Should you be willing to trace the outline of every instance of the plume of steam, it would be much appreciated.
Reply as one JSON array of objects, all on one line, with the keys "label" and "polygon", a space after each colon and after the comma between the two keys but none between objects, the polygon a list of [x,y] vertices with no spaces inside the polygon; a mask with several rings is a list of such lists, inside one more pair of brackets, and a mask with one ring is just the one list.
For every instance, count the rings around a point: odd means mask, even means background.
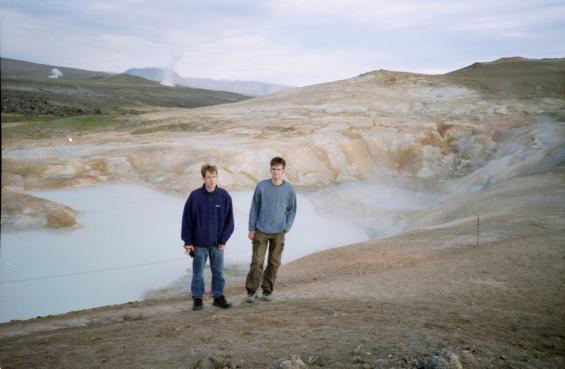
[{"label": "plume of steam", "polygon": [[161,84],[166,86],[173,87],[175,86],[174,75],[175,70],[177,62],[181,59],[182,55],[181,54],[175,55],[176,54],[171,54],[172,58],[171,62],[167,67],[163,68],[163,78],[161,82]]},{"label": "plume of steam", "polygon": [[63,76],[63,74],[59,69],[55,68],[54,67],[51,71],[51,74],[47,77],[55,79],[59,78]]}]

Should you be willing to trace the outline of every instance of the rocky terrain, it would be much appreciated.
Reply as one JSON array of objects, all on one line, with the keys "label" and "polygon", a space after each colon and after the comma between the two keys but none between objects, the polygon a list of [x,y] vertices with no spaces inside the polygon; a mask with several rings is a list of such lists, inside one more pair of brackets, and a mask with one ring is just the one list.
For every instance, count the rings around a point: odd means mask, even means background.
[{"label": "rocky terrain", "polygon": [[2,123],[2,192],[2,231],[19,224],[50,227],[67,225],[67,219],[51,222],[53,212],[69,214],[71,209],[36,206],[36,214],[24,213],[22,201],[41,203],[25,193],[38,189],[97,184],[118,181],[136,182],[170,193],[185,194],[200,183],[199,168],[204,161],[218,164],[221,184],[229,189],[251,189],[260,178],[268,177],[268,161],[276,154],[287,158],[287,177],[302,191],[325,193],[338,200],[337,212],[358,206],[362,214],[375,214],[370,204],[354,203],[335,185],[383,178],[445,195],[446,200],[436,207],[413,211],[406,216],[403,233],[314,254],[282,266],[274,302],[243,303],[243,279],[237,276],[228,281],[227,297],[236,305],[229,311],[217,311],[207,299],[204,311],[193,313],[186,294],[0,325],[0,362],[2,367],[115,368],[275,367],[352,368],[557,368],[565,366],[565,220],[565,123],[565,60],[528,60],[514,58],[474,65],[440,77],[379,70],[346,80],[302,88],[231,104],[192,109],[144,107],[133,119],[129,116],[80,130],[60,122],[58,131],[34,122]]},{"label": "rocky terrain", "polygon": [[[282,267],[274,302],[244,303],[243,277],[228,280],[227,298],[236,306],[226,311],[215,309],[207,298],[203,312],[192,312],[188,295],[148,300],[0,325],[0,361],[5,368],[236,368],[300,367],[308,368],[558,368],[565,365],[565,264],[564,221],[565,171],[562,167],[546,173],[514,179],[439,209],[429,224],[393,237],[375,240],[313,254]],[[276,366],[295,354],[305,366]],[[481,234],[476,244],[475,213],[481,213]],[[436,214],[458,214],[441,223]],[[434,354],[447,349],[447,360]],[[296,360],[285,365],[300,365]]]},{"label": "rocky terrain", "polygon": [[[49,124],[33,123],[7,123],[2,125],[2,186],[13,191],[26,192],[35,189],[86,185],[118,180],[138,182],[169,192],[183,195],[199,183],[199,169],[202,162],[213,162],[219,165],[222,185],[229,189],[252,188],[258,179],[268,175],[267,162],[272,156],[281,155],[288,159],[287,175],[290,181],[302,188],[320,188],[336,183],[385,176],[403,177],[454,195],[475,192],[507,179],[550,169],[565,158],[563,147],[564,127],[563,84],[554,84],[555,79],[565,80],[565,62],[559,58],[543,68],[544,62],[513,60],[500,62],[508,69],[522,71],[529,62],[538,76],[538,85],[548,86],[545,95],[539,96],[530,75],[527,82],[511,75],[502,83],[481,71],[475,80],[470,79],[467,71],[440,76],[430,76],[384,71],[372,72],[352,79],[287,91],[242,102],[195,109],[154,108],[152,112],[100,122],[84,129],[78,124],[60,124],[58,130],[49,130]],[[509,93],[515,85],[517,93]]]}]

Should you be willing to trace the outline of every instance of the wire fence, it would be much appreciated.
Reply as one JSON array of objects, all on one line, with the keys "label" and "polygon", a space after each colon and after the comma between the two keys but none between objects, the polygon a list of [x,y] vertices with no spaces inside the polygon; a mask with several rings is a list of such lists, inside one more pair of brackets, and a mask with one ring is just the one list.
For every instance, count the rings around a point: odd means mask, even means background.
[{"label": "wire fence", "polygon": [[122,266],[97,269],[88,271],[84,271],[69,273],[37,277],[22,279],[14,280],[0,281],[0,285],[3,284],[11,284],[32,281],[67,277],[80,275],[91,274],[110,271],[118,270],[131,269],[146,266],[153,265],[164,264],[181,261],[187,261],[186,257],[182,258],[172,259],[145,263]]}]

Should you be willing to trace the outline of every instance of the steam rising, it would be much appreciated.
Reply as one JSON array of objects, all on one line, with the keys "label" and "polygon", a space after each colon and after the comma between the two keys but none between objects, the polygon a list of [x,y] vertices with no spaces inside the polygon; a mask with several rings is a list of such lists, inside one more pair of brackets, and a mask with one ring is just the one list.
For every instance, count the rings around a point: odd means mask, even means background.
[{"label": "steam rising", "polygon": [[182,55],[177,55],[171,54],[172,58],[172,60],[168,66],[164,68],[163,69],[163,78],[161,82],[161,84],[166,86],[173,87],[175,86],[175,70],[177,62],[181,59]]},{"label": "steam rising", "polygon": [[54,67],[51,71],[51,74],[47,77],[50,78],[55,79],[59,78],[63,76],[63,74],[59,69],[55,68]]}]

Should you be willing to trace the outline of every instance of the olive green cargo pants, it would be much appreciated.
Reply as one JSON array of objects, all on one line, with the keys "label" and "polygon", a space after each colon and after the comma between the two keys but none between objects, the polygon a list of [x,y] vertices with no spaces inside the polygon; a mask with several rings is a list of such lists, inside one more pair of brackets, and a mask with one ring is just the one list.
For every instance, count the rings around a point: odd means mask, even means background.
[{"label": "olive green cargo pants", "polygon": [[[249,291],[256,291],[261,283],[263,291],[271,292],[273,291],[278,269],[281,263],[281,258],[284,248],[285,236],[284,232],[269,234],[257,230],[254,235],[252,260],[250,265],[250,269],[246,279],[246,289]],[[267,248],[269,249],[267,268],[263,270],[265,255]]]}]

